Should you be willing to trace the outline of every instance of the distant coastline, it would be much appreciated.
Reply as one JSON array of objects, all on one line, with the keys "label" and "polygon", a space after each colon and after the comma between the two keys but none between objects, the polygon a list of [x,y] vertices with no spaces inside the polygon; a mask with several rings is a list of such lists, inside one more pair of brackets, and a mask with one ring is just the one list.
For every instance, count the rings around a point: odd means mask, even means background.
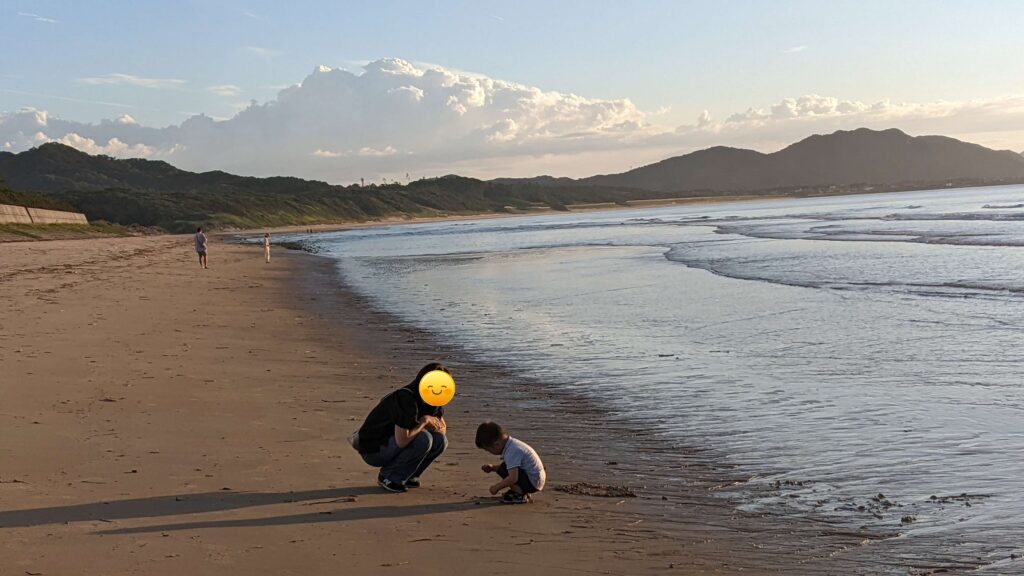
[{"label": "distant coastline", "polygon": [[0,196],[19,197],[43,204],[34,207],[83,212],[89,220],[185,233],[198,227],[223,231],[293,227],[333,226],[404,219],[440,218],[635,207],[723,201],[841,195],[1015,184],[1024,183],[1024,156],[1006,151],[998,151],[940,136],[912,137],[898,130],[856,130],[809,137],[771,154],[719,146],[674,157],[626,172],[575,179],[553,177],[478,179],[454,175],[378,184],[337,185],[294,177],[247,177],[219,171],[193,173],[161,161],[93,156],[63,144],[48,143],[17,154],[0,153],[0,177],[13,191],[0,184]]}]

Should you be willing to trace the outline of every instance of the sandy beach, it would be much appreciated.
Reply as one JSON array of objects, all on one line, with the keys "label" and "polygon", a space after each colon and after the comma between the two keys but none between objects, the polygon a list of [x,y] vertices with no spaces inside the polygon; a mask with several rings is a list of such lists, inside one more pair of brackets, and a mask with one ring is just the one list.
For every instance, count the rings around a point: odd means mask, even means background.
[{"label": "sandy beach", "polygon": [[[260,248],[215,242],[207,272],[197,266],[188,236],[0,244],[0,357],[2,361],[0,423],[0,574],[90,574],[582,574],[829,573],[829,558],[861,541],[859,534],[829,534],[818,527],[792,526],[740,514],[709,490],[723,478],[690,470],[692,481],[672,491],[637,485],[635,470],[610,460],[649,441],[625,431],[612,433],[603,427],[600,411],[574,399],[547,395],[523,383],[498,382],[500,371],[471,363],[335,288],[332,264],[315,256],[278,249],[265,265]],[[344,441],[382,394],[407,382],[420,366],[434,359],[451,365],[460,389],[449,410],[451,446],[413,492],[386,495],[374,484],[375,474]],[[549,469],[549,488],[529,506],[496,505],[479,465],[490,459],[471,442],[477,422],[499,419],[538,448]],[[576,482],[630,485],[638,498],[606,498],[560,492],[553,487]],[[511,389],[532,399],[532,410],[517,409],[502,397]]]}]

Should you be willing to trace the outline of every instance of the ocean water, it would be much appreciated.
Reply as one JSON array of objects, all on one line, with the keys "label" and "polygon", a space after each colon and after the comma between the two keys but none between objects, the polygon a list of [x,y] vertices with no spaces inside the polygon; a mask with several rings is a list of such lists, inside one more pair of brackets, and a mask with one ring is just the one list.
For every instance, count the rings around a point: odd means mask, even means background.
[{"label": "ocean water", "polygon": [[1024,574],[1024,561],[1010,559],[1024,549],[1024,185],[807,199],[765,201],[408,225],[322,234],[304,239],[337,260],[342,279],[376,305],[488,362],[514,367],[546,385],[596,398],[621,417],[658,431],[666,446],[704,447],[714,460],[750,478],[727,493],[741,508],[773,514],[800,515],[898,533],[907,545],[955,563],[982,564],[982,573]]}]

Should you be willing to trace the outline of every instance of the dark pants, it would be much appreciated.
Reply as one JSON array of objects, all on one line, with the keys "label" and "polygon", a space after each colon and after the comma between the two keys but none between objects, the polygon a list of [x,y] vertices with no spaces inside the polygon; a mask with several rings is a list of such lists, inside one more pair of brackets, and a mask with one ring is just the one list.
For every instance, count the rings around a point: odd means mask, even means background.
[{"label": "dark pants", "polygon": [[448,444],[446,436],[433,432],[423,431],[412,439],[410,443],[403,448],[399,448],[393,436],[389,438],[388,443],[375,453],[362,454],[364,461],[371,466],[380,468],[380,476],[393,482],[405,483],[408,479],[419,477],[435,459],[444,452]]},{"label": "dark pants", "polygon": [[[521,469],[519,469],[516,485],[522,492],[522,493],[529,494],[538,492],[537,488],[533,485],[525,471]],[[506,465],[503,461],[498,469],[494,471],[501,477],[506,478],[510,475]]]}]

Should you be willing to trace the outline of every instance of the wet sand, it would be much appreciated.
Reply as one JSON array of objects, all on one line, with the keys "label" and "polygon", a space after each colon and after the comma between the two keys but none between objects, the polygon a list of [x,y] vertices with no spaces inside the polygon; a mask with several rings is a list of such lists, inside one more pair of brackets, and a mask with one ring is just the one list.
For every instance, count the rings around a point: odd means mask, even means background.
[{"label": "wet sand", "polygon": [[[869,564],[842,564],[843,553],[863,544],[863,534],[839,533],[822,526],[742,514],[714,491],[730,479],[704,465],[698,452],[681,456],[691,464],[669,476],[688,479],[666,488],[657,456],[665,447],[579,398],[556,394],[490,366],[471,363],[425,334],[400,325],[338,286],[330,261],[281,249],[264,265],[261,248],[214,242],[207,272],[198,268],[188,235],[0,245],[0,462],[0,573],[7,574],[536,574],[765,574],[880,573]],[[460,389],[449,409],[451,448],[423,477],[424,487],[403,495],[385,494],[374,485],[375,474],[344,441],[381,395],[406,382],[422,364],[437,358],[451,365]],[[490,418],[504,423],[541,452],[549,471],[549,488],[529,506],[495,505],[478,465],[491,459],[471,443],[476,424]],[[554,487],[576,482],[630,486],[639,496],[604,498],[558,492]]]}]

